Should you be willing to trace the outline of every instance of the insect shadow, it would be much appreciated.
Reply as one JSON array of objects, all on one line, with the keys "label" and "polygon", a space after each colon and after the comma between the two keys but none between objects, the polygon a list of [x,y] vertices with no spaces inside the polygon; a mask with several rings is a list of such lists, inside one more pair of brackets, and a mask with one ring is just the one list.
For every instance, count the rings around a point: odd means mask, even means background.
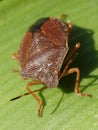
[{"label": "insect shadow", "polygon": [[[78,67],[80,69],[81,75],[80,82],[83,78],[87,78],[92,77],[88,75],[90,74],[89,73],[93,71],[97,66],[98,68],[98,62],[97,53],[98,53],[95,49],[95,45],[94,47],[95,42],[93,38],[93,36],[94,32],[92,30],[83,28],[76,26],[74,26],[71,34],[69,43],[70,49],[73,45],[74,46],[75,43],[80,42],[81,44],[81,45],[80,49],[79,49],[77,54],[74,59],[73,63],[71,64],[70,68],[74,67]],[[60,83],[60,87],[62,90],[62,91],[70,93],[72,90],[73,92],[74,87],[71,86],[74,86],[75,78],[75,74],[73,74],[68,76],[67,76],[62,79]],[[82,91],[84,91],[88,86],[89,88],[89,85],[87,85],[85,86],[84,87]],[[95,79],[93,80],[95,81],[97,77],[96,76],[91,76]],[[89,84],[91,85],[93,84],[93,82],[91,83]]]},{"label": "insect shadow", "polygon": [[[94,83],[98,78],[97,78],[98,76],[96,75],[92,75],[90,74],[94,69],[98,67],[98,51],[95,50],[95,42],[93,38],[93,36],[94,32],[92,30],[76,26],[74,26],[70,37],[69,43],[69,47],[71,48],[78,42],[82,43],[81,44],[80,50],[79,48],[77,55],[74,58],[73,62],[70,67],[70,68],[77,67],[80,69],[81,74],[80,83],[82,79],[87,78],[92,78],[91,82],[90,82],[85,86],[81,86],[82,88],[81,92],[82,91],[83,91],[88,87],[90,87],[94,85]],[[71,74],[73,75],[69,75],[61,79],[59,86],[59,89],[61,89],[63,93],[68,93],[73,92],[74,90],[74,86],[75,82],[76,74]],[[56,111],[56,110],[59,106],[62,100],[63,96],[61,96],[61,98],[58,103],[56,107],[53,111],[52,113]],[[61,94],[63,95],[65,94]]]}]

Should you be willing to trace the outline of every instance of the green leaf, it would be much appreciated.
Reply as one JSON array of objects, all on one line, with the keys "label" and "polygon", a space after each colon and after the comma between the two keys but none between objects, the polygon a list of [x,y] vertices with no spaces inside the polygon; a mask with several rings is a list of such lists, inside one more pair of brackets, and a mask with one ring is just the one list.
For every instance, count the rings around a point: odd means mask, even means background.
[{"label": "green leaf", "polygon": [[[14,0],[1,0],[0,3],[0,130],[97,130],[98,128],[98,13],[97,15],[98,9],[98,0],[76,0],[72,1],[58,0],[54,1],[52,0],[46,1],[48,0],[20,0],[22,1]],[[22,80],[17,73],[11,73],[12,69],[18,69],[19,67],[18,63],[11,58],[13,53],[18,50],[20,42],[28,27],[32,25],[36,20],[40,18],[49,16],[50,17],[55,17],[59,18],[63,14],[68,14],[67,20],[70,20],[74,25],[72,33],[70,38],[69,45],[71,48],[76,42],[81,41],[81,46],[75,59],[72,65],[73,68],[75,66],[80,68],[81,72],[80,90],[84,93],[89,93],[93,96],[91,98],[87,97],[81,97],[77,96],[74,92],[75,75],[74,74],[64,78],[60,82],[58,88],[52,89],[46,89],[41,92],[37,94],[44,100],[45,104],[43,111],[43,115],[40,119],[37,114],[38,108],[38,104],[34,98],[29,95],[17,100],[10,102],[10,99],[22,94],[26,92],[25,87],[28,81]],[[43,85],[35,85],[34,88],[32,87],[34,90],[39,88]]]}]

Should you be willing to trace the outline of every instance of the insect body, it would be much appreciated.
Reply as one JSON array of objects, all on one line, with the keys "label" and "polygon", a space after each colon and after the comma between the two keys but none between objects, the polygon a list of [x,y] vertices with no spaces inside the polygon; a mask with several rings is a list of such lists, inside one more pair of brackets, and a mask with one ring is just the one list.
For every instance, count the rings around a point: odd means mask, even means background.
[{"label": "insect body", "polygon": [[[26,95],[30,94],[37,100],[39,104],[38,115],[41,116],[41,111],[43,107],[43,101],[34,93],[37,91],[39,91],[45,88],[53,88],[58,86],[59,82],[60,79],[65,76],[73,73],[76,72],[77,76],[76,74],[75,92],[81,95],[85,96],[89,96],[89,94],[82,94],[79,90],[78,86],[79,86],[80,75],[80,71],[77,67],[68,69],[70,64],[71,64],[73,57],[80,46],[80,43],[77,43],[74,47],[70,53],[68,53],[69,49],[68,44],[68,40],[70,33],[72,29],[72,23],[70,22],[65,22],[59,19],[53,18],[44,18],[40,19],[34,24],[29,28],[24,37],[20,45],[20,47],[17,53],[16,52],[13,56],[17,61],[18,59],[21,68],[19,72],[20,76],[23,78],[31,79],[32,81],[27,84],[26,88],[28,92],[23,95],[17,97],[10,100],[14,100],[23,96]],[[44,87],[38,90],[33,91],[30,89],[31,85],[37,84],[41,84],[40,83],[45,85]],[[65,67],[62,66],[66,65],[65,66]]]}]

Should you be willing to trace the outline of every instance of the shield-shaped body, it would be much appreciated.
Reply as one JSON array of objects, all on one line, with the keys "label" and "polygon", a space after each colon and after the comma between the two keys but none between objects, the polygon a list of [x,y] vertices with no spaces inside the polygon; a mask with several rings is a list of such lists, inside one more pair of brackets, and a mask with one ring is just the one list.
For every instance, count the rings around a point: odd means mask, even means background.
[{"label": "shield-shaped body", "polygon": [[68,43],[67,45],[68,37],[68,27],[66,23],[62,22],[57,19],[51,18],[45,18],[37,21],[34,25],[30,27],[23,40],[20,47],[19,54],[19,61],[21,66],[21,70],[20,74],[21,76],[26,78],[30,78],[34,80],[40,81],[46,85],[48,87],[57,87],[59,79],[59,73],[66,55],[68,51]]}]

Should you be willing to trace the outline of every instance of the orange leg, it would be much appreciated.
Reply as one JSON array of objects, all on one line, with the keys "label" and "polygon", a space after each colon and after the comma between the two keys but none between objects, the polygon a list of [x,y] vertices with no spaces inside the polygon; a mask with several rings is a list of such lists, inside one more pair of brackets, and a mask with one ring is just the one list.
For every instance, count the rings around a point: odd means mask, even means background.
[{"label": "orange leg", "polygon": [[80,43],[77,43],[74,47],[69,54],[68,56],[67,54],[66,60],[65,58],[64,64],[66,64],[66,65],[63,71],[60,75],[59,80],[68,72],[65,71],[67,71],[70,64],[72,63],[74,55],[76,54],[76,52],[80,47]]},{"label": "orange leg", "polygon": [[76,78],[74,92],[75,90],[75,93],[79,94],[81,96],[92,96],[89,94],[84,94],[80,92],[79,88],[80,74],[80,70],[77,68],[72,68],[68,70],[66,70],[66,68],[69,66],[65,67],[65,69],[63,72],[61,75],[62,75],[62,77],[66,76],[73,73],[76,73]]},{"label": "orange leg", "polygon": [[[19,59],[18,51],[12,55],[12,58],[16,60],[20,60]],[[14,69],[12,69],[12,72],[17,72],[19,75],[20,71],[21,70]]]},{"label": "orange leg", "polygon": [[64,69],[60,75],[59,80],[63,77],[73,73],[76,73],[76,77],[75,88],[74,89],[75,93],[77,93],[81,96],[92,96],[89,94],[84,94],[80,92],[79,88],[80,74],[80,70],[78,68],[74,68],[68,69],[70,64],[72,63],[73,59],[74,56],[76,52],[80,47],[80,43],[77,43],[71,51],[68,56],[67,56],[65,61],[66,65]]},{"label": "orange leg", "polygon": [[[32,95],[37,101],[39,103],[38,116],[41,116],[41,114],[43,106],[43,101],[34,93],[35,92],[30,89],[31,85],[38,84],[42,83],[38,81],[39,82],[35,81],[32,81],[28,83],[26,87],[26,88],[28,91],[28,93]],[[38,91],[40,90],[35,90]],[[45,86],[44,88],[46,88]],[[43,89],[43,88],[42,87],[42,89]]]},{"label": "orange leg", "polygon": [[20,73],[20,70],[16,69],[12,69],[12,72],[19,73]]},{"label": "orange leg", "polygon": [[18,60],[19,60],[19,56],[18,52],[19,51],[15,52],[12,56],[13,59]]}]

